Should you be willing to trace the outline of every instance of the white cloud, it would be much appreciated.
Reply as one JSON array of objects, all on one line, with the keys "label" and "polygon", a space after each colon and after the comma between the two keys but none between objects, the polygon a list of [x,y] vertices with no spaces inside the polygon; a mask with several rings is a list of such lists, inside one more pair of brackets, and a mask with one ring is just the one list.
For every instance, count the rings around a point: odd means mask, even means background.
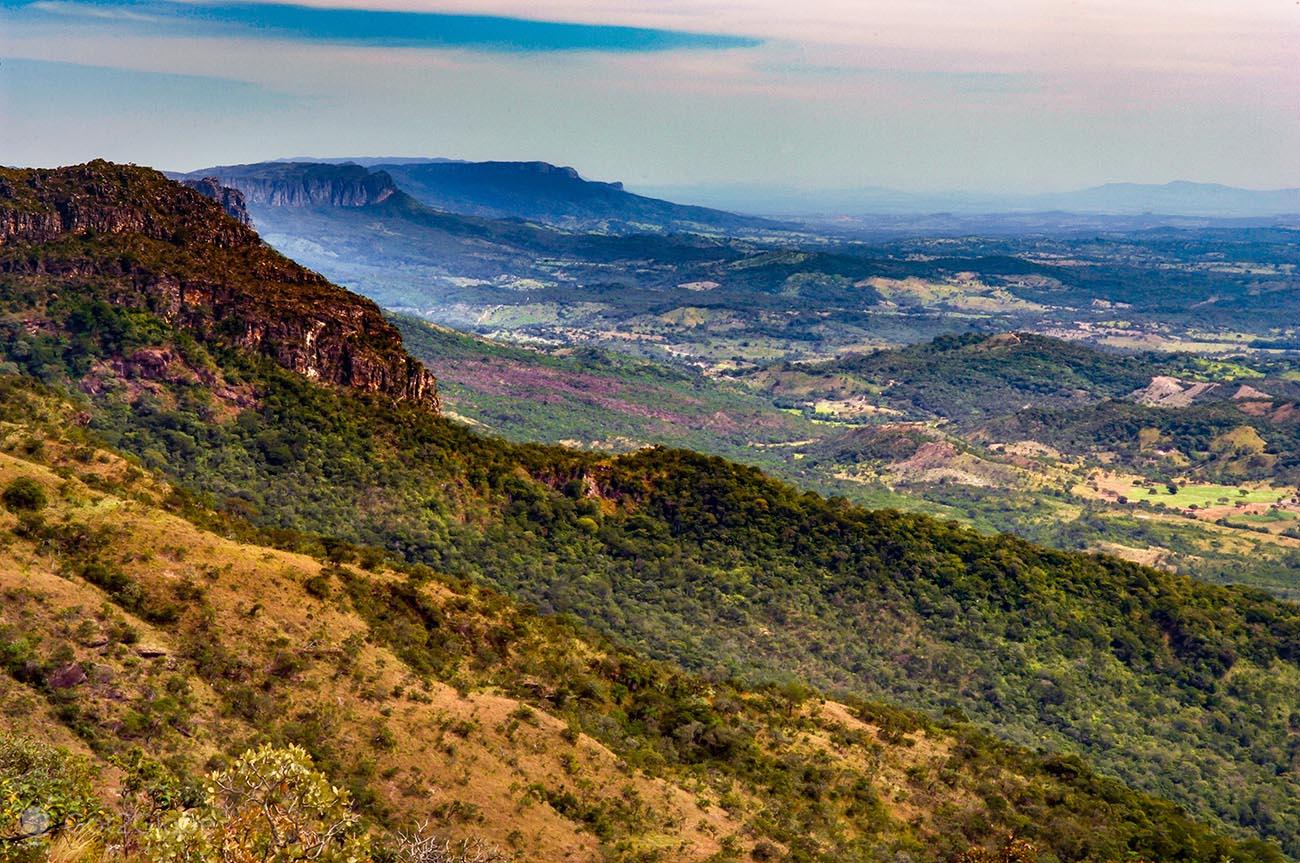
[{"label": "white cloud", "polygon": [[[765,37],[770,41],[755,49],[622,55],[579,53],[540,56],[310,44],[305,42],[171,36],[104,20],[74,27],[0,21],[0,54],[159,72],[235,78],[296,98],[298,109],[214,125],[199,136],[172,129],[112,128],[110,145],[172,141],[168,167],[299,154],[394,153],[490,158],[539,158],[568,163],[598,177],[656,183],[768,180],[807,185],[878,184],[914,187],[1055,188],[1112,180],[1202,179],[1258,186],[1300,185],[1294,154],[1300,147],[1300,66],[1294,58],[1300,6],[1255,0],[1155,2],[989,0],[980,4],[918,0],[910,3],[663,0],[652,5],[568,0],[447,0],[435,4],[392,1],[374,7],[511,14],[535,18],[658,27]],[[13,119],[39,137],[37,117]],[[90,146],[91,132],[60,147]]]}]

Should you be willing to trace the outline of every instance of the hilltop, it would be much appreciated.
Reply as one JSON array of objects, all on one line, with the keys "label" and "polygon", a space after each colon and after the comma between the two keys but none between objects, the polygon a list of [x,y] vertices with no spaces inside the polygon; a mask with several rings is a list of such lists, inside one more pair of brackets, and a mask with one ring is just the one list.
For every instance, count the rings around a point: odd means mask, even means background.
[{"label": "hilltop", "polygon": [[[187,366],[185,357],[154,350],[149,342],[154,322],[182,328],[200,337],[266,356],[310,379],[334,383],[438,408],[435,377],[402,350],[400,336],[371,302],[335,286],[267,248],[252,229],[230,217],[198,191],[173,183],[155,172],[97,162],[74,168],[53,170],[0,170],[0,268],[16,301],[41,310],[37,324],[21,336],[26,350],[59,349],[62,334],[91,339],[114,339],[115,361],[171,380],[177,376],[216,384],[208,370]],[[53,279],[60,289],[45,290]]]}]

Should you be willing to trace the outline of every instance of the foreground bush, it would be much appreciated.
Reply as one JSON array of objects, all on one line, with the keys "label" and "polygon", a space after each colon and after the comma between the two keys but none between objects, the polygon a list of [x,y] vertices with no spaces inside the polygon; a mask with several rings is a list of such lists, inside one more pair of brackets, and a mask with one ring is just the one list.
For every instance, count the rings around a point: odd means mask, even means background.
[{"label": "foreground bush", "polygon": [[6,508],[13,512],[31,512],[38,511],[44,508],[48,502],[46,494],[41,485],[28,477],[19,477],[8,484],[0,496]]},{"label": "foreground bush", "polygon": [[95,791],[98,773],[90,763],[61,749],[0,732],[0,862],[42,860],[50,837],[77,824],[90,824],[103,818],[102,807]]},{"label": "foreground bush", "polygon": [[381,854],[372,855],[372,838],[353,809],[348,792],[331,784],[301,747],[276,748],[268,744],[243,753],[228,770],[210,773],[198,795],[159,763],[138,754],[114,762],[122,772],[117,809],[105,809],[98,794],[100,774],[86,758],[0,730],[0,863],[322,863],[374,863],[375,857],[396,863],[505,863],[506,854],[478,839],[453,840],[421,830],[391,836]]},{"label": "foreground bush", "polygon": [[315,770],[306,751],[294,745],[284,750],[265,745],[242,755],[231,769],[212,774],[206,787],[207,799],[202,807],[173,813],[163,824],[149,831],[145,843],[149,860],[159,863],[288,863],[310,860],[322,863],[365,863],[370,860],[370,843],[350,805],[348,791],[332,786],[324,775]]}]

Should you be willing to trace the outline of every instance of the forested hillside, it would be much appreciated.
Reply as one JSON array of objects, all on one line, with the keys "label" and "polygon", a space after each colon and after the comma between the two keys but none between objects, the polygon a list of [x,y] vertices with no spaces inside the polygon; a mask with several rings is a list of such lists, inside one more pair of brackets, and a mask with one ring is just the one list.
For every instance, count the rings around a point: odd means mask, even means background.
[{"label": "forested hillside", "polygon": [[[716,680],[807,681],[847,693],[896,699],[938,715],[967,716],[1017,744],[1057,752],[1042,767],[1055,783],[1090,776],[1074,752],[1138,789],[1166,797],[1241,837],[1267,837],[1300,854],[1300,717],[1300,610],[1256,592],[1211,586],[1110,558],[1050,551],[1007,537],[991,538],[924,517],[865,510],[795,490],[748,468],[685,452],[654,449],[614,458],[484,438],[434,414],[426,398],[397,401],[381,387],[355,385],[328,363],[301,369],[222,322],[220,307],[197,303],[199,327],[159,303],[169,286],[264,284],[258,272],[292,272],[293,266],[243,236],[225,247],[202,232],[144,230],[132,219],[37,240],[13,233],[0,248],[1,350],[12,384],[4,404],[9,423],[31,423],[33,400],[16,397],[40,380],[70,402],[85,434],[165,475],[182,498],[267,529],[262,540],[294,545],[302,531],[384,549],[405,563],[427,565],[454,583],[490,585],[548,612],[564,612],[658,660],[672,660]],[[767,746],[709,732],[722,721],[687,715],[664,731],[668,755],[639,721],[670,708],[624,700],[673,688],[634,684],[640,673],[611,668],[608,711],[585,710],[582,691],[558,697],[633,764],[673,764],[698,747],[750,770]],[[508,644],[484,635],[480,653],[445,655],[438,643],[458,631],[404,588],[357,587],[346,571],[327,587],[369,623],[370,637],[421,674],[454,678],[457,668],[493,669]],[[1051,845],[1060,859],[1102,859],[1132,853],[1164,859],[1212,859],[1174,816],[1129,817],[1121,786],[1101,783],[1111,814]],[[827,849],[854,849],[861,827],[796,855],[794,837],[835,821],[820,790],[804,787],[770,833],[798,859],[846,859]],[[1046,791],[1034,816],[1003,791],[985,788],[982,837],[1005,825],[1038,835],[1073,794]],[[102,184],[165,198],[177,188],[148,171],[99,165],[77,206],[93,206]],[[65,206],[61,185],[46,181],[34,204],[9,191],[1,205],[20,215]],[[793,787],[758,772],[745,780],[775,792]],[[251,688],[253,716],[282,715]],[[102,586],[131,604],[125,583],[104,575]],[[13,172],[9,188],[50,176]],[[382,368],[407,368],[390,345]],[[716,684],[707,697],[715,708],[729,685]],[[203,249],[202,266],[183,262],[194,246]],[[736,728],[754,723],[737,707]],[[996,814],[1007,800],[1019,817]],[[210,206],[196,197],[181,209]]]},{"label": "forested hillside", "polygon": [[775,366],[752,375],[754,381],[776,397],[794,403],[814,397],[845,398],[870,392],[880,404],[911,418],[942,418],[966,425],[1012,413],[1029,405],[1041,408],[1069,407],[1124,396],[1147,384],[1153,375],[1166,371],[1175,362],[1166,355],[1105,352],[1088,345],[1024,333],[1006,333],[990,337],[985,334],[940,337],[926,343],[846,357],[824,362]]},{"label": "forested hillside", "polygon": [[[1259,842],[1236,843],[1187,818],[1179,809],[1095,774],[1078,758],[1009,747],[973,725],[849,697],[830,701],[803,684],[750,686],[715,675],[700,677],[646,658],[569,620],[536,614],[496,592],[373,549],[293,531],[265,530],[200,507],[181,491],[94,442],[97,436],[68,421],[77,405],[26,379],[0,376],[0,591],[0,709],[6,720],[0,735],[0,827],[22,836],[21,814],[32,809],[79,825],[53,834],[56,860],[108,860],[134,842],[148,860],[207,861],[176,816],[198,818],[208,770],[247,771],[254,746],[298,746],[346,797],[330,806],[337,819],[346,808],[361,819],[345,836],[370,835],[374,860],[422,863],[402,834],[471,842],[489,860],[709,860],[872,861],[902,853],[915,860],[942,861],[971,847],[1004,848],[1011,834],[1049,860],[1119,860],[1135,853],[1152,859],[1274,861],[1279,852]],[[39,844],[4,859],[41,860]],[[229,834],[252,828],[236,821],[221,828]],[[371,861],[353,845],[353,861]]]}]

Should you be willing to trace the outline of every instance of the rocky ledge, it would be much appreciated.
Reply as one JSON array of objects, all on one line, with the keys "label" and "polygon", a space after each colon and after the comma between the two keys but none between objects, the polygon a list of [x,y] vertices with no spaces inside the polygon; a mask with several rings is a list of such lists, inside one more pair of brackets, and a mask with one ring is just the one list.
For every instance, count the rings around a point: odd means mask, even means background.
[{"label": "rocky ledge", "polygon": [[208,176],[185,175],[181,178],[188,182],[210,179],[241,192],[249,204],[280,207],[312,207],[316,206],[359,207],[381,203],[399,191],[390,175],[383,171],[373,171],[356,164],[266,163],[251,166],[228,166],[206,169],[201,173]]}]

